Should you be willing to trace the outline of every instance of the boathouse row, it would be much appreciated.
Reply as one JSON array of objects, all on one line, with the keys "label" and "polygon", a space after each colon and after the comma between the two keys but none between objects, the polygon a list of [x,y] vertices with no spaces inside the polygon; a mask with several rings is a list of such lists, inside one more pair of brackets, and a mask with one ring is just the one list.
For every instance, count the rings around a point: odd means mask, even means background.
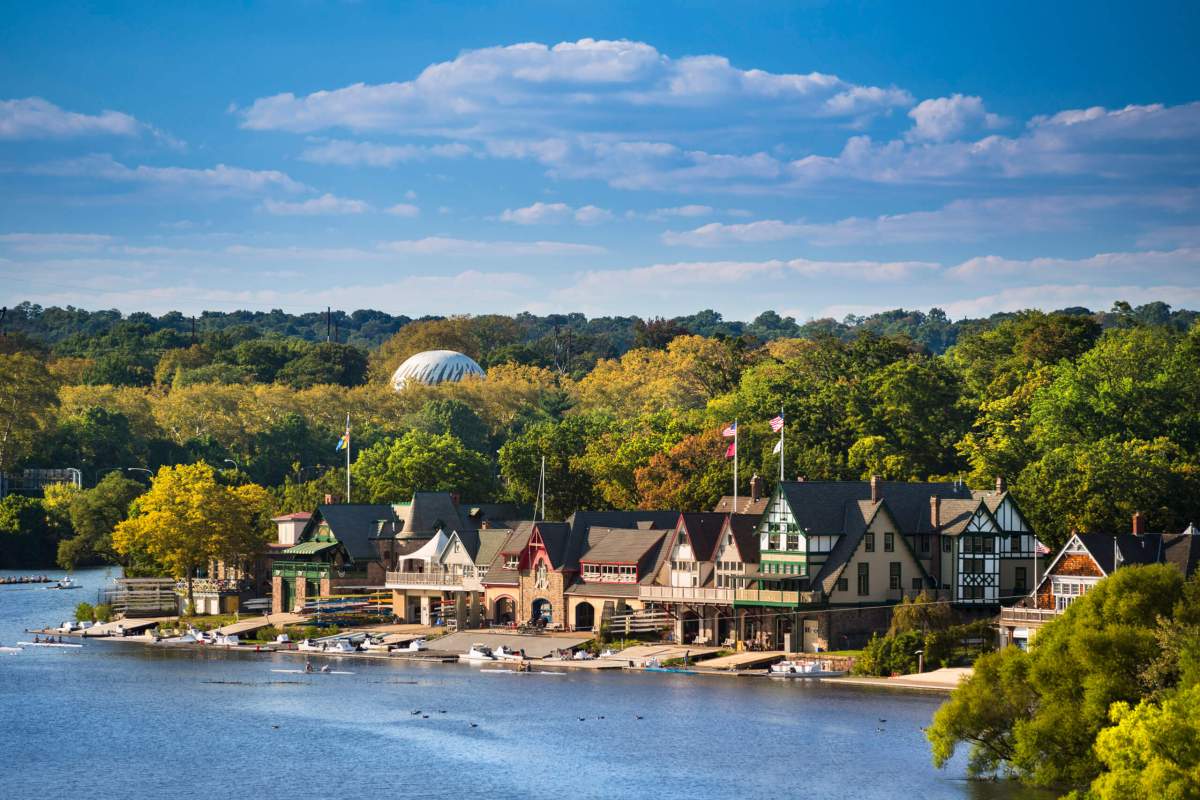
[{"label": "boathouse row", "polygon": [[814,650],[854,646],[888,625],[891,604],[924,590],[962,609],[994,614],[997,607],[1028,593],[1033,586],[1036,538],[1001,479],[992,491],[973,491],[960,484],[881,481],[784,482],[767,498],[756,475],[750,496],[737,499],[723,498],[715,512],[637,511],[578,512],[564,522],[522,520],[522,510],[505,504],[465,504],[449,493],[419,492],[407,504],[322,504],[312,514],[279,517],[280,539],[270,554],[272,606],[276,611],[302,609],[316,596],[389,591],[394,615],[403,621],[473,627],[483,624],[525,624],[586,631],[611,623],[630,630],[671,629],[679,641],[718,644],[746,641],[760,647]]}]

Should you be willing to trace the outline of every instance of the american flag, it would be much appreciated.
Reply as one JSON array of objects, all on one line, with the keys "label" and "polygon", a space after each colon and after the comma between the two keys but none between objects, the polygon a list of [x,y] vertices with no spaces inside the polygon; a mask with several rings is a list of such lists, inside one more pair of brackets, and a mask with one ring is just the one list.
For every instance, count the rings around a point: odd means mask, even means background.
[{"label": "american flag", "polygon": [[1052,552],[1049,548],[1038,540],[1035,539],[1035,548],[1038,555],[1048,555]]},{"label": "american flag", "polygon": [[769,421],[769,422],[772,431],[776,433],[780,432],[784,426],[784,417],[782,413]]},{"label": "american flag", "polygon": [[737,430],[737,423],[733,422],[726,427],[722,432],[722,436],[729,438],[736,436]]}]

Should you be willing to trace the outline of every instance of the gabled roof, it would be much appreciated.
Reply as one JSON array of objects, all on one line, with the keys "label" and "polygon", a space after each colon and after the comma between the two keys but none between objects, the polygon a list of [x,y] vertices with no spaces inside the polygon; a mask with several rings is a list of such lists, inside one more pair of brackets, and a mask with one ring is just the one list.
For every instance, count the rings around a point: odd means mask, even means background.
[{"label": "gabled roof", "polygon": [[287,556],[304,555],[315,555],[339,547],[339,542],[327,541],[310,540],[290,547],[284,550],[282,554]]},{"label": "gabled roof", "polygon": [[431,536],[439,529],[443,529],[448,533],[455,530],[464,531],[470,527],[460,516],[459,509],[450,492],[415,492],[411,501],[395,505],[395,513],[401,524],[397,536],[403,538]]},{"label": "gabled roof", "polygon": [[[830,534],[843,533],[847,515],[852,512],[851,504],[871,500],[871,481],[799,481],[780,483],[779,489],[787,500],[798,527],[813,534]],[[930,515],[930,497],[937,496],[943,500],[972,500],[972,491],[959,483],[931,483],[878,481],[882,500],[886,502],[899,531],[907,534],[931,532]]]},{"label": "gabled roof", "polygon": [[760,556],[760,541],[757,529],[760,516],[751,514],[730,514],[727,519],[727,526],[733,536],[734,543],[741,559],[745,563],[758,563]]},{"label": "gabled roof", "polygon": [[950,535],[958,535],[964,533],[975,516],[981,509],[991,520],[999,532],[999,526],[994,517],[993,512],[982,499],[973,498],[968,500],[951,499],[941,501],[939,505],[939,520],[941,528],[941,532]]},{"label": "gabled roof", "polygon": [[[851,561],[868,529],[878,515],[886,515],[895,527],[899,527],[885,502],[875,503],[868,500],[856,502],[855,520],[862,520],[841,536],[812,582],[827,594],[833,592],[837,582]],[[912,549],[905,536],[898,532],[893,539],[897,546],[905,549],[920,570],[923,581],[929,586],[931,580],[922,561]]]},{"label": "gabled roof", "polygon": [[270,520],[273,522],[307,520],[312,517],[312,512],[295,512],[288,514],[275,517]]},{"label": "gabled roof", "polygon": [[498,554],[511,533],[511,529],[490,528],[478,530],[479,547],[476,552],[471,555],[476,566],[487,566],[491,564]]},{"label": "gabled roof", "polygon": [[712,561],[715,557],[716,551],[726,522],[727,514],[717,512],[685,513],[680,515],[678,530],[687,534],[696,561]]},{"label": "gabled roof", "polygon": [[390,526],[398,521],[392,506],[388,504],[323,504],[318,506],[317,510],[301,535],[302,540],[311,539],[322,520],[326,523],[334,537],[344,545],[351,558],[356,561],[377,559],[378,554],[373,542],[379,538],[378,525],[380,520],[385,522],[383,538],[391,538]]},{"label": "gabled roof", "polygon": [[642,565],[643,563],[656,561],[664,539],[669,531],[661,530],[592,528],[590,537],[593,543],[591,547],[581,555],[580,562]]},{"label": "gabled roof", "polygon": [[566,560],[568,549],[570,529],[567,523],[561,522],[538,521],[534,524],[533,531],[529,541],[529,546],[533,546],[535,541],[539,539],[549,558],[552,567],[557,570],[562,569]]},{"label": "gabled roof", "polygon": [[508,532],[496,551],[491,562],[487,573],[482,580],[486,584],[516,584],[520,581],[518,571],[505,567],[506,555],[520,553],[528,544],[534,523],[530,521],[524,521]]},{"label": "gabled roof", "polygon": [[587,511],[574,513],[566,522],[569,526],[568,549],[561,568],[578,571],[579,556],[590,547],[589,532],[592,527],[627,529],[669,529],[675,527],[680,515],[679,511]]}]

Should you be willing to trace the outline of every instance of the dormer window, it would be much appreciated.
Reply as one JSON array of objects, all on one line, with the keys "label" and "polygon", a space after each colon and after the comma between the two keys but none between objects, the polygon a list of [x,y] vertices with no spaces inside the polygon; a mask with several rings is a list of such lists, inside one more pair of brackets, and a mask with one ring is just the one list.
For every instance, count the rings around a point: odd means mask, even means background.
[{"label": "dormer window", "polygon": [[519,568],[519,555],[515,554],[507,554],[505,558],[505,568],[514,570]]}]

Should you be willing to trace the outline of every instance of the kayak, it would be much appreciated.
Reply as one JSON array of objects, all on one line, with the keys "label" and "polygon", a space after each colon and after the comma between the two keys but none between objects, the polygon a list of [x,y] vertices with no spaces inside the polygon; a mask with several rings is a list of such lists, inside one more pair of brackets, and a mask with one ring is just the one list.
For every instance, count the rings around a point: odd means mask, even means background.
[{"label": "kayak", "polygon": [[347,671],[333,671],[335,670],[326,671],[316,670],[308,671],[301,669],[273,669],[270,671],[274,673],[295,674],[306,674],[319,675],[323,674],[334,675],[352,675],[356,673]]}]

